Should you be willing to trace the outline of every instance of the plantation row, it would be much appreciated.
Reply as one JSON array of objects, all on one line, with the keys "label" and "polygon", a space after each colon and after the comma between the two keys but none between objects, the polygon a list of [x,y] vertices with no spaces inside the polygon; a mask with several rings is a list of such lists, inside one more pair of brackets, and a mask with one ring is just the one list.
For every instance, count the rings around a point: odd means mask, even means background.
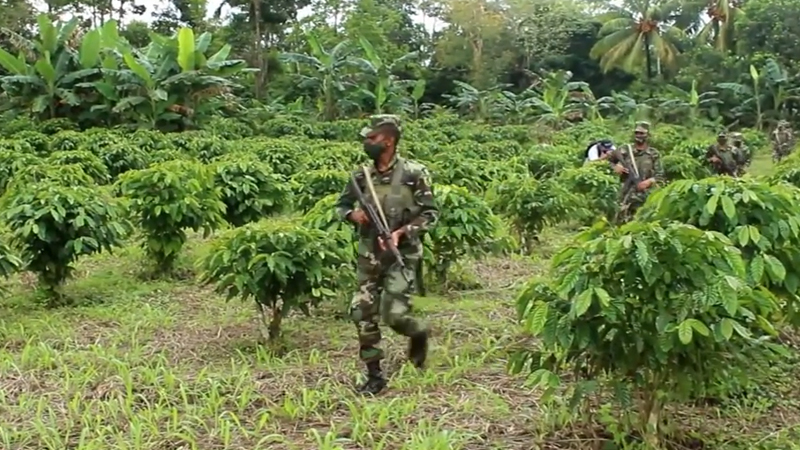
[{"label": "plantation row", "polygon": [[[335,217],[334,204],[352,169],[365,161],[351,122],[307,126],[305,136],[260,136],[239,122],[219,121],[218,129],[178,134],[100,130],[78,131],[57,129],[46,122],[36,129],[8,130],[0,144],[4,191],[1,206],[5,231],[0,252],[0,269],[5,277],[24,268],[38,275],[41,287],[56,301],[78,258],[126,244],[132,237],[142,241],[150,270],[159,275],[170,274],[187,238],[186,230],[217,231],[208,254],[198,263],[202,278],[230,297],[253,298],[262,309],[266,335],[273,339],[280,331],[282,318],[295,309],[305,312],[324,299],[352,293],[356,251],[350,226]],[[786,158],[771,177],[709,178],[702,158],[715,133],[667,126],[654,131],[671,182],[653,193],[634,221],[617,229],[600,221],[554,257],[548,277],[531,281],[517,299],[524,331],[541,338],[541,348],[522,348],[512,368],[530,371],[548,392],[555,392],[563,367],[580,368],[586,379],[572,386],[577,401],[597,388],[612,388],[622,403],[642,397],[640,430],[657,440],[659,417],[667,403],[704,395],[716,380],[737,378],[756,384],[761,374],[751,361],[764,361],[764,368],[786,352],[772,339],[782,327],[800,325],[797,299],[800,277],[789,269],[800,264],[800,156]],[[627,129],[578,126],[538,138],[536,129],[449,124],[446,119],[410,123],[401,142],[401,152],[430,166],[442,219],[427,237],[425,260],[437,287],[447,286],[450,268],[465,258],[528,249],[546,225],[586,226],[615,213],[620,182],[605,163],[583,164],[582,151],[591,139],[611,135],[623,142]],[[318,128],[337,129],[340,141],[312,139]],[[748,146],[763,152],[765,137],[749,131]],[[505,133],[522,136],[515,139],[497,139]]]}]

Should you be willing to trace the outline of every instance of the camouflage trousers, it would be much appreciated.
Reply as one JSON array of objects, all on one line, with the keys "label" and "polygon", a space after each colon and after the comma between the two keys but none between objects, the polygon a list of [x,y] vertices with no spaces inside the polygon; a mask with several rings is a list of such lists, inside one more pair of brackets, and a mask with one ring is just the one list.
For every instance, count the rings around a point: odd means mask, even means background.
[{"label": "camouflage trousers", "polygon": [[642,192],[634,191],[636,192],[622,193],[620,200],[620,205],[615,222],[620,225],[632,221],[636,212],[646,201],[648,194],[647,192]]},{"label": "camouflage trousers", "polygon": [[779,162],[790,154],[792,150],[792,146],[785,144],[773,144],[772,149],[772,156],[773,162]]},{"label": "camouflage trousers", "polygon": [[399,334],[409,337],[427,330],[427,324],[411,316],[412,310],[411,294],[414,284],[415,268],[422,255],[421,246],[419,251],[404,255],[405,270],[401,269],[391,254],[377,258],[373,253],[359,251],[357,275],[358,287],[350,305],[350,316],[357,328],[360,349],[359,353],[360,359],[366,363],[383,359],[384,353],[378,346],[382,338],[380,326],[381,321]]}]

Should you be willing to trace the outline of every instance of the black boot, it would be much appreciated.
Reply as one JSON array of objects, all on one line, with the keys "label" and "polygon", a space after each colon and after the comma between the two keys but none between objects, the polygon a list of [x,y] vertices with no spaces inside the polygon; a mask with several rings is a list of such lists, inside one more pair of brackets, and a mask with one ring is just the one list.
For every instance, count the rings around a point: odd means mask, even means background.
[{"label": "black boot", "polygon": [[359,393],[363,394],[376,395],[382,391],[386,387],[386,382],[383,376],[380,366],[380,362],[372,362],[367,364],[367,369],[368,369],[366,382],[359,389]]},{"label": "black boot", "polygon": [[424,365],[427,357],[428,347],[428,331],[424,331],[410,337],[408,356],[414,366],[420,369],[424,368]]}]

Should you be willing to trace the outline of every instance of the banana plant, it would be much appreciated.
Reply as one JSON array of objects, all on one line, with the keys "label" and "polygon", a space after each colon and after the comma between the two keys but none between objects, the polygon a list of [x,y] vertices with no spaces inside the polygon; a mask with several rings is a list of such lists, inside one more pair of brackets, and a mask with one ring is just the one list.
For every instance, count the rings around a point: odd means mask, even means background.
[{"label": "banana plant", "polygon": [[495,101],[497,105],[496,118],[500,120],[505,120],[517,124],[521,124],[525,123],[535,111],[536,99],[537,93],[533,90],[529,88],[519,93],[515,93],[507,90],[504,90],[498,93]]},{"label": "banana plant", "polygon": [[400,57],[389,63],[383,60],[378,54],[371,43],[365,37],[359,37],[359,43],[367,58],[355,58],[354,62],[360,66],[362,70],[373,78],[374,87],[369,96],[374,100],[375,114],[380,114],[384,112],[384,107],[392,95],[402,95],[403,89],[393,89],[393,84],[404,81],[395,76],[394,72],[408,63],[417,59],[419,55],[418,52],[410,52]]},{"label": "banana plant", "polygon": [[81,97],[74,86],[82,80],[98,75],[101,71],[98,66],[101,42],[100,32],[93,29],[83,36],[77,51],[72,47],[77,43],[72,42],[79,20],[75,18],[63,24],[53,23],[46,14],[42,14],[37,17],[38,27],[38,38],[32,41],[15,34],[13,41],[20,51],[16,57],[7,51],[0,49],[0,65],[11,74],[0,78],[0,85],[16,103],[12,107],[29,111],[38,116],[53,118],[63,115],[71,115],[72,109],[82,106],[83,102]]},{"label": "banana plant", "polygon": [[[354,58],[350,42],[346,40],[341,41],[329,51],[324,48],[315,34],[309,32],[306,37],[311,50],[308,54],[296,53],[284,53],[279,56],[282,61],[295,65],[300,79],[299,89],[311,89],[317,93],[318,97],[317,106],[325,120],[335,120],[341,111],[347,107],[348,95],[357,89],[357,85],[347,72],[348,68],[359,67]],[[311,70],[311,75],[302,74],[299,66],[304,66]]]},{"label": "banana plant", "polygon": [[535,107],[538,111],[539,120],[558,127],[567,121],[581,116],[581,105],[577,94],[589,87],[587,83],[570,81],[573,75],[568,71],[556,71],[548,73],[541,85],[536,88],[539,94],[533,101]]},{"label": "banana plant", "polygon": [[717,85],[718,88],[732,92],[740,103],[732,112],[737,119],[747,114],[754,109],[756,114],[755,121],[755,125],[758,130],[762,130],[764,120],[763,116],[762,105],[763,100],[761,90],[761,75],[756,67],[751,64],[749,68],[749,72],[751,80],[751,85],[740,83],[721,83]]},{"label": "banana plant", "polygon": [[500,84],[487,89],[479,89],[467,83],[457,80],[453,80],[457,90],[455,94],[443,94],[444,97],[463,114],[470,116],[478,120],[487,120],[491,118],[497,110],[497,94],[511,86],[511,84]]},{"label": "banana plant", "polygon": [[717,106],[723,103],[718,97],[719,93],[716,91],[710,91],[699,93],[697,89],[697,81],[693,79],[690,91],[686,91],[672,85],[666,85],[665,87],[675,98],[668,99],[660,103],[658,109],[673,118],[681,118],[686,119],[691,123],[697,123],[697,121],[702,119],[704,115],[708,118],[714,118],[718,113]]},{"label": "banana plant", "polygon": [[227,60],[232,48],[227,44],[210,57],[204,56],[211,41],[211,35],[205,32],[196,40],[192,28],[182,28],[171,38],[153,34],[151,44],[142,51],[121,47],[123,65],[115,74],[118,82],[116,92],[122,94],[112,109],[114,113],[130,115],[132,119],[154,128],[178,121],[191,123],[205,105],[211,103],[215,108],[232,100],[229,95],[232,88],[237,86],[227,78],[239,73],[257,70],[245,68],[245,62],[241,60]]}]

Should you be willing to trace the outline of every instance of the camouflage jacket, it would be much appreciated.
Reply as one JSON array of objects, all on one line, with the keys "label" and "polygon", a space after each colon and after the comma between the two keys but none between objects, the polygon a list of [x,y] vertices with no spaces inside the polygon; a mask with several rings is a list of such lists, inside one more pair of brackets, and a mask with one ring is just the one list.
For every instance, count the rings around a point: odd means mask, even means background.
[{"label": "camouflage jacket", "polygon": [[733,150],[737,165],[741,168],[748,167],[752,160],[752,154],[750,150],[745,144],[740,147],[733,147]]},{"label": "camouflage jacket", "polygon": [[777,129],[772,132],[771,140],[773,147],[790,147],[794,145],[794,140],[793,131],[790,129],[779,130]]},{"label": "camouflage jacket", "polygon": [[708,148],[705,156],[707,160],[712,157],[716,156],[721,162],[713,164],[712,165],[716,173],[734,174],[739,165],[737,161],[737,154],[731,146],[722,147],[718,144],[712,144]]},{"label": "camouflage jacket", "polygon": [[[643,181],[650,178],[654,178],[657,184],[665,182],[665,176],[659,153],[656,149],[648,146],[645,150],[637,150],[633,144],[627,144],[613,151],[608,159],[613,164],[622,164],[630,172],[622,177],[623,184],[632,175],[634,175],[637,170],[639,175],[639,181]],[[631,186],[632,192],[621,192],[622,197],[627,197],[630,193],[643,194],[647,192],[638,193],[635,186]],[[631,160],[630,154],[632,154],[635,165]]]},{"label": "camouflage jacket", "polygon": [[[392,230],[406,226],[405,238],[400,241],[400,250],[419,247],[421,234],[433,227],[438,220],[439,211],[434,201],[429,172],[425,166],[420,163],[396,157],[386,172],[380,174],[374,166],[369,167],[372,183],[380,200],[380,205]],[[344,220],[356,208],[357,194],[351,180],[345,187],[338,200],[336,207],[339,216]],[[357,226],[360,239],[359,247],[374,251],[377,243],[377,232],[374,226]],[[369,201],[374,201],[369,191],[363,170],[359,167],[353,174],[364,197]],[[399,196],[392,202],[392,181],[398,182],[397,191]]]}]

